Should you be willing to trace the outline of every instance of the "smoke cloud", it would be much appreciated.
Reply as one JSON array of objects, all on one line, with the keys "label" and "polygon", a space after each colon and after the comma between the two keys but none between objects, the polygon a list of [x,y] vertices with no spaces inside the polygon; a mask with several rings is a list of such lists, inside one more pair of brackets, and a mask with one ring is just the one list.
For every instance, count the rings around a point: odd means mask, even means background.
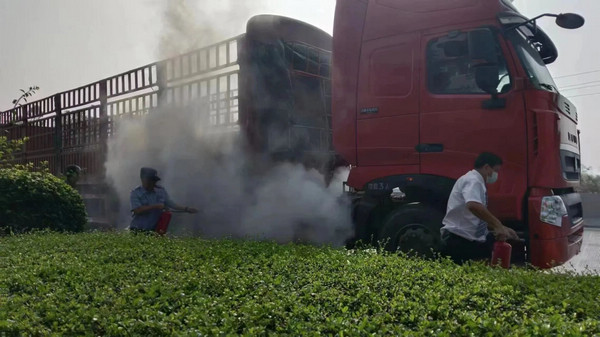
[{"label": "smoke cloud", "polygon": [[161,59],[178,55],[195,49],[233,37],[243,32],[247,20],[255,13],[259,13],[261,8],[267,2],[263,0],[243,1],[235,0],[222,0],[218,1],[210,0],[171,0],[161,2],[159,7],[163,14],[163,32],[158,44],[158,55]]},{"label": "smoke cloud", "polygon": [[274,163],[265,158],[247,151],[240,131],[216,133],[206,127],[202,109],[189,108],[162,108],[143,117],[121,121],[118,127],[118,135],[109,142],[109,151],[106,166],[107,174],[119,197],[123,209],[120,219],[121,227],[126,227],[130,219],[128,204],[130,191],[139,184],[139,167],[150,166],[157,168],[162,179],[161,183],[167,190],[176,203],[201,209],[197,215],[177,214],[173,217],[171,230],[179,234],[201,235],[208,237],[237,237],[275,240],[281,242],[300,241],[341,245],[351,234],[351,223],[348,205],[341,197],[341,183],[347,176],[347,170],[339,169],[329,187],[322,175],[315,170],[308,170],[301,165],[288,163]]},{"label": "smoke cloud", "polygon": [[[138,116],[118,121],[116,134],[109,142],[106,166],[107,177],[120,199],[121,210],[119,222],[122,229],[131,221],[129,210],[129,195],[131,190],[140,184],[139,170],[143,165],[157,168],[162,179],[161,184],[177,204],[199,208],[199,214],[174,214],[170,228],[175,234],[198,235],[211,238],[231,237],[275,240],[279,242],[301,241],[322,244],[341,245],[352,233],[349,205],[342,195],[342,183],[347,177],[348,169],[339,169],[329,185],[321,173],[298,164],[273,162],[263,155],[249,151],[242,133],[231,129],[216,129],[208,123],[208,102],[197,100],[186,106],[169,106],[159,107],[143,117]],[[167,1],[165,16],[165,35],[161,40],[161,56],[172,55],[236,35],[223,33],[216,28],[234,20],[246,22],[249,17],[248,7],[242,7],[238,1],[223,1],[215,8],[202,7],[202,10],[190,10],[186,1]],[[198,15],[205,19],[199,21]]]}]

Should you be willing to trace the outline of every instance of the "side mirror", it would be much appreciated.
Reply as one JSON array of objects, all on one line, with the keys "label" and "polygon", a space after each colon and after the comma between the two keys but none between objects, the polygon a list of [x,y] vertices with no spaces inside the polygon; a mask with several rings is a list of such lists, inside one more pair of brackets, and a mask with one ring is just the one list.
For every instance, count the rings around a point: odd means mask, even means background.
[{"label": "side mirror", "polygon": [[581,16],[577,14],[571,13],[565,13],[563,14],[559,14],[556,18],[556,24],[561,27],[567,29],[577,29],[583,26],[585,22],[585,19]]},{"label": "side mirror", "polygon": [[480,62],[482,59],[484,64],[496,64],[498,61],[498,57],[496,49],[496,41],[494,35],[491,30],[487,29],[478,29],[471,31],[468,35],[469,57],[472,61],[479,60]]},{"label": "side mirror", "polygon": [[499,84],[499,69],[497,65],[483,65],[475,67],[475,76],[476,82],[480,89],[494,96],[497,95],[497,88]]},{"label": "side mirror", "polygon": [[507,32],[511,30],[516,29],[522,26],[533,24],[534,29],[536,28],[536,24],[537,20],[543,17],[547,16],[556,18],[556,24],[561,27],[567,29],[576,29],[581,27],[585,24],[585,19],[580,15],[572,13],[556,14],[546,13],[538,16],[532,19],[514,25],[504,29],[504,32]]}]

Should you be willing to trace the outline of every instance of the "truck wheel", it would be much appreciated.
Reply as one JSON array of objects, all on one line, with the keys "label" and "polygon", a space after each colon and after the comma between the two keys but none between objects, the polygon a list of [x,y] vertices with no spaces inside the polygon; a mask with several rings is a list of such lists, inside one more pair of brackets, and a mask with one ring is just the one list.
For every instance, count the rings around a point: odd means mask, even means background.
[{"label": "truck wheel", "polygon": [[384,244],[385,250],[393,252],[400,251],[408,253],[414,253],[420,256],[431,257],[433,251],[438,251],[440,247],[440,230],[442,223],[443,217],[442,213],[431,207],[420,204],[411,204],[399,208],[391,212],[385,221],[379,236],[379,242]]}]

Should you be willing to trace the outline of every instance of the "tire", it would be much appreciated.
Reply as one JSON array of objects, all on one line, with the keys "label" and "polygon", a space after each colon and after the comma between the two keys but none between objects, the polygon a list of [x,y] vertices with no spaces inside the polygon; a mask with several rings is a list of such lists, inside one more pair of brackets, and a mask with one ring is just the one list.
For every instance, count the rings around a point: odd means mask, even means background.
[{"label": "tire", "polygon": [[421,204],[410,204],[401,207],[391,212],[386,219],[378,237],[380,244],[384,244],[385,250],[392,252],[399,251],[425,257],[429,257],[433,256],[433,252],[438,252],[441,246],[440,229],[442,225],[443,215],[440,211],[429,206]]}]

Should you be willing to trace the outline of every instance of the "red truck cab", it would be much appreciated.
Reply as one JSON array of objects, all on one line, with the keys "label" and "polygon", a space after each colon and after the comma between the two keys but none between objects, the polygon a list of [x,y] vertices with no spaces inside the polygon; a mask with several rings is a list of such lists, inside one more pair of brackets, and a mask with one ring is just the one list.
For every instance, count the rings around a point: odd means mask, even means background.
[{"label": "red truck cab", "polygon": [[[387,248],[427,252],[439,245],[439,231],[449,195],[455,180],[471,169],[476,156],[484,150],[498,154],[505,161],[498,182],[488,188],[489,209],[506,225],[518,231],[527,241],[512,254],[543,268],[563,263],[579,252],[582,243],[583,225],[581,198],[575,191],[580,179],[580,153],[577,110],[571,102],[559,93],[545,65],[557,60],[557,49],[550,38],[530,20],[521,15],[508,0],[338,0],[334,28],[332,85],[333,139],[335,149],[352,167],[347,183],[353,197],[356,240],[387,240]],[[570,29],[583,24],[583,19],[577,15],[557,16],[557,24]]]}]

